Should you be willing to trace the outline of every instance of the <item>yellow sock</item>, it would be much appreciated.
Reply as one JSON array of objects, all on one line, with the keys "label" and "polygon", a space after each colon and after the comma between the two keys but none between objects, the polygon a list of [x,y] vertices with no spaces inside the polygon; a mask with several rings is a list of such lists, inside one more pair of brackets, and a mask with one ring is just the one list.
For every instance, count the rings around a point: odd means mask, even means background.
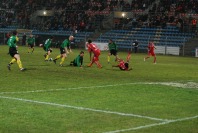
[{"label": "yellow sock", "polygon": [[58,55],[55,59],[56,60],[60,58],[61,56],[62,55]]},{"label": "yellow sock", "polygon": [[62,65],[65,59],[65,57],[62,57],[61,60],[60,65]]},{"label": "yellow sock", "polygon": [[48,60],[49,59],[49,55],[47,53],[45,60]]},{"label": "yellow sock", "polygon": [[23,68],[22,65],[21,61],[19,60],[17,60],[17,63],[20,69]]},{"label": "yellow sock", "polygon": [[16,60],[17,59],[13,58],[10,63],[10,64],[14,64],[12,63],[16,62]]},{"label": "yellow sock", "polygon": [[110,56],[108,56],[107,59],[108,62],[110,62]]}]

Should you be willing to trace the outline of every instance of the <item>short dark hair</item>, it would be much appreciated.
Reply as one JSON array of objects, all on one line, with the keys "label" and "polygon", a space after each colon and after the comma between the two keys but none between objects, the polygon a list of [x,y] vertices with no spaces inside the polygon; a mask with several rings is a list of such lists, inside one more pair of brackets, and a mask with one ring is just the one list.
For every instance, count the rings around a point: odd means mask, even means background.
[{"label": "short dark hair", "polygon": [[84,51],[81,51],[80,54],[84,54]]},{"label": "short dark hair", "polygon": [[88,43],[92,43],[92,39],[91,41],[89,38]]},{"label": "short dark hair", "polygon": [[13,32],[13,35],[17,35],[17,31],[15,29]]}]

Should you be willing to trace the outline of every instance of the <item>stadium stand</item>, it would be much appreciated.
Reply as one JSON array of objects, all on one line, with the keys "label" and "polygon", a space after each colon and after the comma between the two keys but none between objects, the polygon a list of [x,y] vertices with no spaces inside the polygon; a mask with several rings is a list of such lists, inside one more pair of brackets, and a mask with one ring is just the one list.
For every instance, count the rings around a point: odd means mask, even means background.
[{"label": "stadium stand", "polygon": [[[165,0],[70,0],[66,1],[62,0],[27,0],[29,1],[21,0],[2,0],[2,4],[0,6],[0,32],[5,34],[15,29],[31,29],[34,35],[44,36],[53,35],[61,37],[71,35],[75,35],[75,43],[83,43],[86,39],[91,37],[95,41],[103,42],[107,43],[110,38],[114,40],[122,50],[130,48],[134,39],[137,39],[140,43],[140,49],[146,49],[148,41],[152,39],[156,45],[163,46],[174,46],[181,47],[197,34],[197,22],[198,12],[197,8],[198,4],[197,0],[186,1],[182,0],[173,0],[169,1]],[[130,13],[132,14],[132,18],[122,17],[112,17],[115,11]],[[38,15],[38,11],[50,11],[54,13],[51,15]],[[101,31],[104,34],[100,34]]]}]

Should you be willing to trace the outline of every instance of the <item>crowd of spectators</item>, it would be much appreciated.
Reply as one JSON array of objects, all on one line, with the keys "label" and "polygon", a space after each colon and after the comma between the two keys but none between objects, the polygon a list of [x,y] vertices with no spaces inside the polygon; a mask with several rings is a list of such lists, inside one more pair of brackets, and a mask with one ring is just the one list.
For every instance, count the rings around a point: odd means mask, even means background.
[{"label": "crowd of spectators", "polygon": [[[133,0],[130,2],[126,0],[66,0],[28,0],[2,0],[2,3],[0,7],[0,26],[4,27],[15,24],[21,28],[30,28],[46,30],[74,30],[87,31],[96,29],[101,28],[101,24],[104,18],[109,15],[113,11],[125,11],[134,13],[134,18],[127,20],[122,20],[122,19],[118,22],[128,23],[132,21],[132,27],[139,27],[143,26],[154,27],[158,26],[165,27],[169,24],[172,24],[183,30],[185,25],[191,25],[192,20],[194,19],[193,16],[187,16],[187,14],[198,14],[198,0],[160,0],[158,4],[158,0]],[[35,11],[44,9],[54,11],[54,16],[44,17],[40,17],[41,22],[31,22],[31,16]]]}]

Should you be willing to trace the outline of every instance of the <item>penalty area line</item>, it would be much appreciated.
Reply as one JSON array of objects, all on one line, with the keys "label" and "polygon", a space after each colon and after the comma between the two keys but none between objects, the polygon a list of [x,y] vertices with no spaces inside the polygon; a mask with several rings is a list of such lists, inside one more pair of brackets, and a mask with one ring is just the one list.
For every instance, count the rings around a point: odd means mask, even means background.
[{"label": "penalty area line", "polygon": [[153,127],[162,125],[166,125],[166,124],[178,122],[190,120],[198,118],[198,115],[190,117],[188,117],[179,119],[166,121],[158,123],[150,124],[142,126],[132,128],[126,129],[117,130],[113,131],[103,132],[104,133],[117,133],[130,131],[139,130],[141,129]]},{"label": "penalty area line", "polygon": [[89,108],[74,106],[62,104],[53,103],[49,102],[44,102],[32,100],[24,99],[20,98],[8,97],[4,96],[0,96],[0,98],[5,99],[15,100],[20,101],[32,103],[41,104],[53,106],[63,107],[66,108],[70,108],[80,110],[82,110],[96,112],[108,114],[113,114],[122,116],[135,117],[147,119],[157,121],[162,121],[167,122],[165,121],[169,121],[171,120],[157,118],[146,116],[134,114],[124,113],[112,111],[102,110]]}]

